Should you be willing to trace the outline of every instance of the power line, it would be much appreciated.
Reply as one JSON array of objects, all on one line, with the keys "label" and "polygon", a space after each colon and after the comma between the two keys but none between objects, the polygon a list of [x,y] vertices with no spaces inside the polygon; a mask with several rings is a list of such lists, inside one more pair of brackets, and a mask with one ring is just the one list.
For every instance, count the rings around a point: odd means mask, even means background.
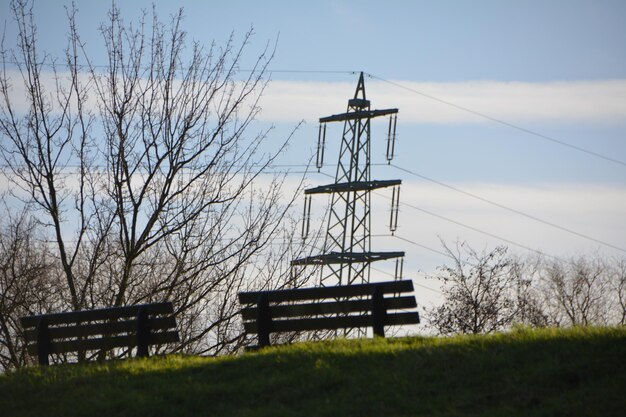
[{"label": "power line", "polygon": [[[519,243],[509,239],[477,228],[458,221],[422,208],[406,203],[400,202],[400,204],[429,215],[454,224],[488,236],[535,253],[545,256],[564,262],[567,262],[560,258]],[[417,244],[427,249],[443,255],[445,253]],[[390,199],[382,194],[376,193],[376,194],[388,199]]]},{"label": "power line", "polygon": [[[368,77],[384,82],[413,93],[483,118],[494,122],[523,132],[534,136],[605,160],[619,165],[626,166],[626,162],[599,153],[555,138],[488,115],[434,96],[390,80],[381,77],[374,74],[365,72]],[[269,74],[274,73],[313,74],[340,74],[353,75],[359,72],[354,70],[323,70],[301,69],[268,69],[264,71]],[[82,64],[84,65],[77,65],[77,68],[98,68],[105,69],[111,67],[107,65]],[[0,60],[1,64],[24,65],[26,64],[17,60]],[[68,64],[39,62],[38,65],[51,67],[58,66],[69,66]],[[262,70],[248,69],[238,69],[237,72],[262,72]]]},{"label": "power line", "polygon": [[517,130],[534,136],[575,150],[613,163],[621,165],[626,167],[626,162],[599,153],[579,146],[574,145],[520,126],[488,115],[431,95],[393,81],[388,80],[370,73],[366,73],[369,77],[395,86],[402,89],[455,108],[491,121]]},{"label": "power line", "polygon": [[[584,238],[621,251],[626,252],[626,250],[622,248],[609,243],[575,231],[549,222],[515,209],[500,204],[466,191],[457,188],[398,166],[394,164],[390,164],[395,168],[445,187],[488,203],[533,220]],[[481,233],[527,250],[533,252],[558,260],[562,262],[567,262],[562,259],[508,239],[443,216],[404,202],[400,202],[400,204],[453,223],[477,232]],[[416,245],[445,256],[449,256],[443,252],[412,242]],[[332,178],[335,177],[320,171],[319,174]],[[387,165],[389,164],[380,163],[371,165]],[[379,193],[375,193],[385,198],[390,199]]]},{"label": "power line", "polygon": [[[303,69],[281,69],[283,68],[274,69],[268,68],[264,70],[258,69],[239,68],[234,72],[255,73],[268,73],[266,74],[277,73],[306,74],[339,74],[352,75],[357,74],[361,71],[351,70],[325,70]],[[42,61],[36,63],[37,66],[47,67],[51,68],[56,67],[71,67],[70,64],[62,62],[57,62],[51,59],[50,60]],[[80,69],[96,68],[101,69],[109,69],[112,65],[102,64],[72,64],[71,66]],[[25,66],[27,62],[10,59],[0,59],[0,63],[4,65],[8,64],[12,65],[21,66]],[[141,68],[145,70],[150,69],[150,66],[146,66]],[[189,67],[178,67],[178,69],[186,70]]]},{"label": "power line", "polygon": [[[478,265],[459,258],[459,260],[453,256],[449,254],[432,248],[407,238],[405,238],[396,234],[395,237],[403,241],[422,248],[441,255],[459,262],[463,264],[472,266],[477,267]],[[550,255],[545,253],[539,252],[541,254],[549,257],[561,262],[569,263],[575,266],[577,264],[573,261],[564,260],[558,257]]]},{"label": "power line", "polygon": [[401,240],[422,248],[445,257],[451,258],[452,257],[448,254],[444,252],[425,245],[419,243],[403,237],[395,233],[394,237]]},{"label": "power line", "polygon": [[[269,73],[297,73],[310,74],[308,73],[317,74],[339,74],[354,75],[359,73],[359,71],[343,70],[306,70],[284,69],[267,69],[266,72]],[[252,72],[256,70],[242,69],[237,71],[246,72]],[[258,72],[258,70],[255,71]]]},{"label": "power line", "polygon": [[478,265],[463,259],[458,259],[448,253],[438,250],[426,245],[422,244],[410,239],[395,234],[394,237],[395,237],[403,241],[408,243],[438,254],[448,258],[452,259],[461,263],[467,265],[474,267],[477,267]]},{"label": "power line", "polygon": [[[372,166],[391,166],[406,173],[460,193],[486,203],[503,209],[557,229],[600,244],[626,253],[626,249],[620,247],[599,239],[593,237],[542,219],[519,210],[496,202],[445,183],[407,169],[395,164],[379,163],[373,163]],[[310,168],[305,164],[274,164],[269,166],[270,170],[262,170],[262,174],[319,174],[331,178],[335,178],[331,175],[324,172],[315,172],[314,170],[302,171],[281,170],[277,171],[271,168]],[[454,222],[468,228],[473,227],[447,218],[443,218],[444,220]],[[443,217],[417,207],[412,208],[426,212],[429,214]],[[79,168],[79,165],[68,165],[64,168]],[[0,168],[0,173],[6,174],[5,170],[6,166]],[[493,235],[491,236],[507,242],[507,239]],[[525,249],[533,250],[520,244],[512,243]],[[479,233],[490,234],[487,232],[473,228]],[[105,168],[105,166],[91,166],[97,168]],[[404,205],[411,207],[408,203],[400,203]],[[329,166],[336,166],[331,163]]]},{"label": "power line", "polygon": [[600,244],[626,253],[626,249],[623,248],[593,237],[542,219],[524,212],[504,205],[480,196],[423,175],[394,164],[389,165],[404,172],[446,188],[450,189],[454,191],[471,197],[478,200],[528,218],[532,220],[552,227]]},{"label": "power line", "polygon": [[[437,293],[444,296],[443,292],[433,288],[417,283],[413,281],[414,285],[433,292]],[[386,271],[371,266],[371,270],[372,269],[376,271],[387,275],[395,278],[395,275]]]},{"label": "power line", "polygon": [[[249,168],[249,170],[242,172],[249,173],[276,174],[299,174],[316,173],[312,170],[293,170],[289,168],[310,168],[310,166],[303,164],[275,164],[269,165],[259,171],[254,170],[263,166],[262,164],[252,164],[248,166],[240,165],[229,165],[228,169],[236,170],[244,168]],[[57,169],[66,170],[85,168],[97,170],[105,170],[111,167],[104,165],[94,165],[82,166],[78,164],[67,164],[57,168]],[[0,174],[6,175],[10,175],[13,173],[12,169],[23,169],[29,166],[26,164],[15,164],[11,166],[6,164],[0,164]],[[196,167],[198,168],[187,168],[181,171],[183,173],[197,172],[205,168]],[[230,171],[217,171],[217,173],[225,173]],[[170,167],[164,166],[163,168],[163,172]],[[210,173],[215,173],[215,171],[211,171]],[[285,169],[277,169],[278,168],[287,168]]]},{"label": "power line", "polygon": [[[555,138],[520,126],[471,109],[420,91],[415,89],[370,73],[364,72],[369,77],[390,84],[402,89],[441,103],[494,122],[552,142],[605,160],[619,165],[626,166],[626,162],[608,156]],[[309,74],[340,74],[353,75],[359,72],[354,70],[318,70],[296,69],[268,69],[264,71],[269,74],[276,73]],[[108,65],[77,65],[77,68],[100,68],[105,69],[111,67]],[[2,64],[24,65],[26,63],[13,60],[0,60]],[[37,65],[50,67],[57,66],[70,66],[67,64],[62,64],[41,62]],[[261,72],[261,70],[249,69],[238,69],[237,72]]]}]

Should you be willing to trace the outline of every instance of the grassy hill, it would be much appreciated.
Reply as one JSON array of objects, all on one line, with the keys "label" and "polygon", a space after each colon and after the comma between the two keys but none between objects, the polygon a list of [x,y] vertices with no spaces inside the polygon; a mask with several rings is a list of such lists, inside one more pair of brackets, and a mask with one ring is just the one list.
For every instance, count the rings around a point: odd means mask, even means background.
[{"label": "grassy hill", "polygon": [[0,376],[0,415],[6,416],[335,416],[623,416],[626,412],[626,327],[616,328],[595,328],[524,330],[489,336],[442,338],[409,338],[366,340],[342,340],[292,345],[229,357],[211,358],[174,356],[86,365],[35,367]]}]

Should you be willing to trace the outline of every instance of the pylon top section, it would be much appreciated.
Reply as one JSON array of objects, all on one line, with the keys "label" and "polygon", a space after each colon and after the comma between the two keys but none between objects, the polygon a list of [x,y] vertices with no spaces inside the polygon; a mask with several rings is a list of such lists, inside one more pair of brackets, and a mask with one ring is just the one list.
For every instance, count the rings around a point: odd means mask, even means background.
[{"label": "pylon top section", "polygon": [[364,101],[366,98],[365,92],[364,77],[364,73],[362,72],[361,71],[360,75],[355,92],[354,99],[357,99],[360,91],[362,97],[361,97]]},{"label": "pylon top section", "polygon": [[349,106],[356,108],[364,108],[369,107],[370,103],[366,98],[365,92],[364,77],[363,71],[362,73],[361,71],[353,99],[349,100]]},{"label": "pylon top section", "polygon": [[370,101],[366,99],[364,80],[363,72],[362,71],[355,91],[354,98],[348,100],[348,110],[347,112],[320,118],[318,122],[323,123],[342,121],[347,121],[365,119],[367,120],[376,117],[399,113],[397,108],[380,110],[370,110]]}]

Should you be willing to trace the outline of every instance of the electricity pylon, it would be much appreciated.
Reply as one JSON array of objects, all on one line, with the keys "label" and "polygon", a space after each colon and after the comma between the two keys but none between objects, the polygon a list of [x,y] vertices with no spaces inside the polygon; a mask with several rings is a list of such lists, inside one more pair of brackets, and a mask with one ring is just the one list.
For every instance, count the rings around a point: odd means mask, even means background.
[{"label": "electricity pylon", "polygon": [[[320,265],[321,272],[320,285],[326,286],[365,283],[369,282],[370,264],[376,261],[402,258],[405,252],[375,252],[371,250],[371,191],[379,188],[394,187],[390,220],[390,228],[393,234],[397,226],[397,221],[400,180],[372,180],[370,172],[371,147],[370,142],[370,120],[376,117],[389,116],[389,126],[387,142],[387,160],[391,162],[395,149],[395,133],[398,109],[370,110],[370,101],[366,99],[363,73],[361,71],[354,97],[348,101],[347,112],[320,118],[316,167],[320,170],[323,164],[327,123],[344,122],[343,133],[334,183],[305,190],[305,211],[303,223],[303,238],[308,234],[311,200],[313,194],[332,194],[327,229],[322,254],[293,260],[291,266]],[[396,278],[399,269],[396,263]]]}]

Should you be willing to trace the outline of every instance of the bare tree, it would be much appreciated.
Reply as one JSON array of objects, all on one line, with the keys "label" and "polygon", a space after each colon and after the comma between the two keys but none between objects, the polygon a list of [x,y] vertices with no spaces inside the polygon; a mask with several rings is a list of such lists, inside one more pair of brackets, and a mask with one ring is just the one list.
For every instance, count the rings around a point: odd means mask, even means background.
[{"label": "bare tree", "polygon": [[[25,0],[10,2],[19,30],[16,48],[1,50],[4,65],[0,78],[0,151],[15,198],[40,219],[47,239],[52,241],[65,282],[60,290],[58,307],[76,309],[139,303],[165,299],[174,301],[184,337],[177,350],[213,354],[237,349],[240,338],[236,330],[234,294],[249,284],[255,261],[264,256],[271,256],[272,239],[284,226],[282,221],[300,190],[283,196],[284,176],[262,177],[288,141],[270,153],[262,152],[269,130],[249,134],[259,109],[259,100],[267,84],[266,70],[273,53],[267,46],[244,74],[238,70],[253,33],[247,33],[239,45],[232,35],[222,48],[214,44],[207,48],[186,39],[182,9],[166,25],[158,19],[155,9],[134,25],[125,23],[115,4],[100,29],[108,57],[105,71],[94,63],[77,30],[75,8],[68,8],[68,42],[62,63],[38,51],[32,4]],[[15,83],[22,83],[29,108],[21,110],[15,102]],[[269,285],[282,286],[289,275],[267,272]],[[16,70],[8,69],[7,62],[15,62]],[[267,269],[273,262],[261,263]]]},{"label": "bare tree", "polygon": [[606,260],[599,257],[580,256],[565,260],[539,255],[523,258],[507,255],[506,247],[499,247],[488,253],[478,253],[464,244],[459,244],[453,249],[444,244],[444,248],[454,263],[453,267],[443,266],[437,278],[443,281],[444,303],[430,311],[429,319],[433,327],[442,334],[457,333],[485,333],[506,329],[515,323],[534,327],[543,326],[575,326],[624,324],[626,313],[626,264],[623,259]]},{"label": "bare tree", "polygon": [[496,248],[490,252],[477,252],[465,243],[457,243],[453,249],[443,242],[443,247],[453,262],[453,266],[439,267],[440,273],[435,277],[443,282],[442,289],[444,303],[428,312],[429,323],[441,334],[466,333],[488,333],[505,329],[513,322],[517,312],[515,294],[514,276],[510,271],[511,261],[507,255],[507,248],[502,246]]},{"label": "bare tree", "polygon": [[511,256],[510,260],[511,266],[509,270],[512,277],[511,283],[512,283],[516,301],[516,314],[512,324],[517,324],[534,327],[544,327],[550,325],[550,321],[543,304],[544,300],[543,294],[541,288],[541,275],[544,259],[542,255],[535,254],[526,258],[522,258],[518,256]]},{"label": "bare tree", "polygon": [[21,327],[19,326],[18,317],[33,314],[39,311],[55,307],[54,301],[59,299],[55,293],[59,286],[59,275],[53,266],[52,257],[46,246],[38,241],[36,223],[24,213],[14,218],[5,219],[0,230],[0,369],[10,369],[22,366],[29,363]]},{"label": "bare tree", "polygon": [[[8,51],[2,48],[3,70],[0,79],[0,93],[2,98],[0,110],[0,153],[9,172],[8,178],[13,186],[14,197],[24,202],[25,206],[43,214],[42,223],[49,227],[51,236],[57,244],[58,257],[65,275],[67,296],[63,297],[71,308],[77,309],[84,305],[84,282],[89,282],[92,277],[78,276],[75,266],[86,238],[87,225],[98,212],[96,206],[90,206],[89,191],[96,192],[96,186],[89,175],[74,176],[69,164],[76,163],[80,173],[88,169],[93,117],[86,108],[86,93],[78,75],[77,56],[78,39],[74,32],[70,38],[70,44],[66,50],[67,73],[60,74],[54,61],[48,65],[49,57],[45,55],[41,56],[37,48],[36,29],[33,22],[32,5],[16,0],[11,5],[19,31],[16,51]],[[28,109],[20,109],[13,101],[19,101],[12,83],[22,81]],[[69,220],[79,222],[73,244],[69,244],[65,228]],[[6,62],[15,62],[18,71],[8,71]],[[70,20],[70,29],[75,29],[73,15]],[[78,178],[78,186],[74,187],[73,178]],[[102,240],[102,235],[93,237]]]},{"label": "bare tree", "polygon": [[587,258],[582,256],[566,262],[558,260],[547,261],[543,269],[543,283],[542,288],[545,295],[544,304],[553,325],[605,325],[610,323],[611,310],[610,291],[608,276],[608,268],[605,262],[599,258]]},{"label": "bare tree", "polygon": [[615,259],[609,271],[610,277],[611,288],[615,295],[616,303],[616,315],[617,323],[621,325],[626,325],[626,259]]}]

